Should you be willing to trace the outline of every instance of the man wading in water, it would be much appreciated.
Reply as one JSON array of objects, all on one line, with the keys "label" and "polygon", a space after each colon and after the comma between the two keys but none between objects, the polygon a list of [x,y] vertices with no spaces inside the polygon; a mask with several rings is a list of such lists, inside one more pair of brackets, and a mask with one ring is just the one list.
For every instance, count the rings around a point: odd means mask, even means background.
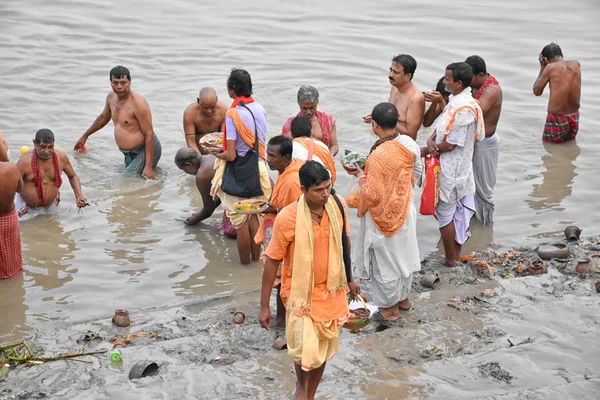
[{"label": "man wading in water", "polygon": [[105,126],[112,119],[115,127],[114,132],[115,141],[120,151],[125,155],[125,170],[139,174],[148,179],[156,179],[153,170],[156,166],[161,156],[161,145],[153,130],[151,110],[144,97],[130,89],[131,85],[131,78],[129,70],[122,66],[116,66],[111,70],[109,75],[113,91],[107,95],[105,107],[103,111],[77,142],[73,149],[83,151],[88,137]]}]

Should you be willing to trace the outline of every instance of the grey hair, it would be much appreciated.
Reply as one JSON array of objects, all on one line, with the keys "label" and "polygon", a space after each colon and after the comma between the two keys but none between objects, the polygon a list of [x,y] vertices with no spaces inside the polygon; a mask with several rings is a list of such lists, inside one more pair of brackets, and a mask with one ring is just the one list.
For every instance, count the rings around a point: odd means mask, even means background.
[{"label": "grey hair", "polygon": [[301,103],[308,99],[312,102],[318,102],[319,98],[319,94],[318,90],[314,87],[309,85],[303,85],[298,89],[297,100],[299,105]]}]

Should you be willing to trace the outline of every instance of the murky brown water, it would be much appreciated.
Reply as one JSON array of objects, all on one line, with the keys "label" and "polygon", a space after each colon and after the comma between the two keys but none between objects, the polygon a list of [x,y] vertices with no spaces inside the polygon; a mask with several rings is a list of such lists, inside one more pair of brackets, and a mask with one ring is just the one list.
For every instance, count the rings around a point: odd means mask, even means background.
[{"label": "murky brown water", "polygon": [[[247,68],[253,76],[255,98],[267,108],[270,135],[278,133],[285,117],[298,109],[294,97],[300,84],[312,84],[321,91],[320,108],[336,116],[341,148],[367,149],[374,139],[359,118],[388,96],[387,70],[392,56],[402,52],[411,54],[419,61],[414,81],[422,90],[432,89],[447,64],[477,53],[487,61],[488,70],[498,78],[504,90],[504,107],[498,130],[501,140],[494,229],[477,227],[466,251],[487,246],[492,240],[507,246],[534,243],[574,222],[588,235],[600,233],[600,213],[595,210],[595,195],[600,189],[594,161],[600,146],[595,138],[600,98],[599,56],[593,51],[600,37],[600,6],[592,0],[570,1],[570,11],[559,11],[565,4],[557,0],[525,2],[513,0],[487,5],[480,1],[467,1],[450,5],[440,0],[428,0],[405,5],[389,0],[372,3],[355,1],[305,2],[291,5],[273,1],[213,3],[187,1],[163,2],[39,1],[0,3],[0,77],[0,127],[8,138],[14,162],[22,145],[29,145],[37,128],[48,127],[56,133],[58,147],[67,150],[91,205],[79,216],[68,183],[64,188],[61,214],[38,217],[21,223],[25,267],[23,276],[0,282],[0,342],[19,338],[34,329],[46,330],[66,321],[80,321],[110,314],[116,308],[139,308],[168,305],[225,292],[244,292],[259,287],[260,265],[245,267],[238,265],[235,244],[218,233],[221,211],[198,227],[186,228],[181,220],[202,204],[192,178],[177,170],[171,159],[184,141],[181,131],[182,112],[202,86],[213,86],[227,104],[225,81],[232,66]],[[158,182],[148,182],[121,175],[122,157],[114,145],[111,124],[90,138],[88,154],[74,154],[69,150],[102,109],[109,88],[108,71],[118,63],[131,68],[134,89],[146,97],[153,111],[154,128],[164,143]],[[580,132],[577,142],[558,147],[541,144],[547,95],[536,99],[530,90],[538,71],[537,54],[552,39],[560,44],[567,58],[576,58],[582,62],[583,82]],[[433,217],[419,217],[418,228],[422,257],[437,249],[439,233]],[[343,173],[337,184],[342,192],[350,179]],[[422,144],[427,132],[418,135]],[[351,222],[356,233],[357,219]]]}]

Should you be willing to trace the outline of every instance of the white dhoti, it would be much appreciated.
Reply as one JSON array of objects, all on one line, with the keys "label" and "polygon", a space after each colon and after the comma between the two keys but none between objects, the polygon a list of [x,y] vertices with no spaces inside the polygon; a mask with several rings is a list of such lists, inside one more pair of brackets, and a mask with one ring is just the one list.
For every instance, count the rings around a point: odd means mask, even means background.
[{"label": "white dhoti", "polygon": [[37,215],[42,214],[57,214],[59,209],[58,205],[60,201],[60,192],[56,197],[48,206],[42,207],[37,207],[33,208],[29,207],[25,201],[19,193],[15,193],[15,197],[14,200],[19,220],[30,219]]},{"label": "white dhoti", "polygon": [[373,221],[368,211],[363,217],[361,217],[357,243],[354,247],[354,272],[361,279],[372,279],[373,303],[381,308],[388,308],[407,298],[411,289],[413,273],[421,269],[416,232],[416,220],[417,214],[415,206],[411,204],[410,211],[401,229],[393,236],[386,236],[381,233]]},{"label": "white dhoti", "polygon": [[498,133],[483,140],[476,142],[473,158],[473,170],[476,189],[475,198],[475,205],[476,217],[478,221],[485,225],[489,224],[493,224],[493,214],[495,206],[494,189],[496,182],[496,178],[498,159],[500,144]]}]

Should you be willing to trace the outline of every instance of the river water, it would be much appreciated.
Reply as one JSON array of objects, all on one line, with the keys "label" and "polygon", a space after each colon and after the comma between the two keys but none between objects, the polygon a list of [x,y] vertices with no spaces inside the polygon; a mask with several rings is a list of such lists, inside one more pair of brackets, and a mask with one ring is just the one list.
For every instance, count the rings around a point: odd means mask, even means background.
[{"label": "river water", "polygon": [[[560,233],[567,225],[576,224],[588,235],[600,233],[600,213],[596,211],[594,197],[600,187],[593,164],[600,147],[593,135],[599,122],[600,94],[600,56],[593,51],[600,37],[597,23],[600,7],[594,0],[572,0],[567,11],[564,2],[553,0],[486,2],[470,0],[452,4],[439,0],[402,3],[386,0],[376,2],[344,1],[285,3],[269,0],[254,2],[132,1],[128,2],[56,0],[52,1],[0,2],[0,77],[0,125],[9,143],[13,161],[17,161],[21,145],[30,145],[36,130],[48,127],[55,132],[57,147],[68,153],[91,205],[79,215],[68,182],[64,182],[60,215],[44,215],[21,223],[25,274],[0,283],[0,343],[63,324],[107,316],[116,308],[137,309],[186,303],[216,294],[247,292],[259,288],[261,265],[239,266],[235,241],[223,238],[218,231],[222,210],[198,227],[185,227],[182,220],[202,205],[192,177],[180,172],[173,163],[174,153],[183,145],[182,114],[203,86],[213,86],[228,105],[225,82],[231,67],[243,67],[252,74],[255,98],[267,109],[270,136],[277,134],[287,115],[297,111],[295,96],[299,85],[310,84],[320,89],[320,109],[335,115],[341,149],[367,150],[375,139],[359,118],[389,96],[387,73],[391,58],[398,53],[412,54],[419,64],[413,82],[422,90],[431,90],[448,64],[478,53],[504,89],[504,106],[498,129],[501,142],[494,228],[476,227],[466,250],[481,249],[493,241],[504,246],[531,244]],[[116,64],[126,65],[132,73],[132,88],[145,96],[151,106],[155,130],[164,144],[156,181],[149,182],[122,174],[122,157],[114,144],[112,123],[89,139],[86,154],[74,154],[71,147],[102,110],[109,87],[108,72]],[[544,145],[541,140],[548,94],[536,99],[531,90],[538,71],[538,52],[552,40],[560,44],[566,57],[581,60],[583,76],[580,134],[575,142],[560,146]],[[422,258],[438,249],[439,232],[434,218],[419,216],[418,233]],[[344,194],[350,178],[341,172],[337,187]],[[420,132],[419,141],[423,145],[428,132]],[[357,232],[357,218],[352,216],[352,228]]]}]

